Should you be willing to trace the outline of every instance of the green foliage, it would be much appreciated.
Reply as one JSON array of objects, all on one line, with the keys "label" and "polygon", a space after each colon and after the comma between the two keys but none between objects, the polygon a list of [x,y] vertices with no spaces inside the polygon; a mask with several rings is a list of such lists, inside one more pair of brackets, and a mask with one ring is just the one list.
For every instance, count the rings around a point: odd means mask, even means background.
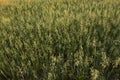
[{"label": "green foliage", "polygon": [[19,0],[14,3],[0,6],[0,80],[119,80],[120,78],[120,14],[120,1],[114,0],[115,1],[105,0],[100,1],[96,0],[39,0]]}]

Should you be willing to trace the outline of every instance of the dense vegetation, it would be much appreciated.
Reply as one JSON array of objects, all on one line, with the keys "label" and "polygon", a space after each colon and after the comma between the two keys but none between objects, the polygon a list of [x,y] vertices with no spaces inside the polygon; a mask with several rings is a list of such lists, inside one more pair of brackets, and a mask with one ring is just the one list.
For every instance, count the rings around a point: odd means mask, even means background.
[{"label": "dense vegetation", "polygon": [[0,5],[0,80],[120,80],[120,0],[20,0],[13,3],[4,5]]}]

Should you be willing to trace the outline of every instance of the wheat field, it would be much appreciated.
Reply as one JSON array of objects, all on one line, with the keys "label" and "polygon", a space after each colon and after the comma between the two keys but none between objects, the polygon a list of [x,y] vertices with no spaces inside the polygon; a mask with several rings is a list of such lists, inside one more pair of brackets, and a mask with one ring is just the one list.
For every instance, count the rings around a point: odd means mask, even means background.
[{"label": "wheat field", "polygon": [[0,15],[0,80],[120,80],[120,0],[13,0],[0,0]]}]

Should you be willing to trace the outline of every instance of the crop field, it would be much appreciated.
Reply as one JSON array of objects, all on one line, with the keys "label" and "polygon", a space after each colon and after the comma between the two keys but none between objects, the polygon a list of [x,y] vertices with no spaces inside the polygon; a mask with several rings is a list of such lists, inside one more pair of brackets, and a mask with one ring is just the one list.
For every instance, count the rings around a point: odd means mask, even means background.
[{"label": "crop field", "polygon": [[120,0],[0,0],[0,80],[120,80]]}]

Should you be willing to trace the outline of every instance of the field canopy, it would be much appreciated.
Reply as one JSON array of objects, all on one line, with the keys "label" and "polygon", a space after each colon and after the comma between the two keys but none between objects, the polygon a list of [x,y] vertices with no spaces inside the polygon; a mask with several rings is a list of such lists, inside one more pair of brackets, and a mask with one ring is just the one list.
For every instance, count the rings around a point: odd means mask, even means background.
[{"label": "field canopy", "polygon": [[7,4],[3,4],[1,1],[0,10],[0,79],[3,80],[91,80],[120,80],[120,0],[16,0],[12,1]]}]

